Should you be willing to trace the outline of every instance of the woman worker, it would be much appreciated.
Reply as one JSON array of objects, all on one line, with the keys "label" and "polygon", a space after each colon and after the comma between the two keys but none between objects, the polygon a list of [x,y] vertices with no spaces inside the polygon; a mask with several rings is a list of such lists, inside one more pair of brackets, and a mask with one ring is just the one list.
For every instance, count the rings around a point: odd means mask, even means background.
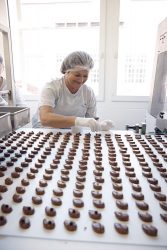
[{"label": "woman worker", "polygon": [[[94,93],[92,89],[85,84],[87,80],[89,75],[89,71],[94,67],[94,63],[90,55],[85,52],[81,51],[75,51],[67,56],[62,63],[61,68],[61,73],[63,73],[63,77],[59,79],[50,82],[46,84],[41,93],[39,105],[39,121],[41,125],[45,127],[60,128],[69,128],[74,126],[89,127],[93,131],[108,130],[112,128],[112,121],[102,121],[102,122],[95,120],[96,116],[96,101]],[[39,123],[36,123],[34,127],[39,127]],[[34,124],[35,119],[33,119]]]}]

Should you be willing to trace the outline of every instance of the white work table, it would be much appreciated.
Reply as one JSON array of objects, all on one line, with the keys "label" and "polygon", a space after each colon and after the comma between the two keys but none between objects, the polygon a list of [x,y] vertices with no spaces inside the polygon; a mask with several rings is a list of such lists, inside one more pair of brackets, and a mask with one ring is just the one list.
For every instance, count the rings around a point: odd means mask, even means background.
[{"label": "white work table", "polygon": [[[155,197],[155,193],[160,193],[167,197],[167,185],[165,174],[167,171],[166,161],[167,151],[167,138],[164,136],[155,137],[154,135],[137,135],[128,131],[115,131],[96,133],[83,132],[79,135],[73,134],[68,130],[30,129],[19,129],[19,130],[2,140],[0,144],[0,166],[8,166],[1,170],[0,185],[8,189],[4,192],[0,192],[1,197],[0,204],[0,216],[6,219],[6,224],[0,226],[0,250],[27,250],[31,249],[42,250],[46,249],[53,250],[58,249],[65,250],[69,249],[78,250],[88,249],[95,250],[133,250],[159,250],[167,249],[167,224],[159,215],[167,213],[160,205],[164,200]],[[157,236],[151,236],[145,233],[142,229],[142,224],[154,226],[157,230]],[[52,204],[52,198],[57,197],[53,191],[53,190],[59,188],[63,191],[63,195],[58,197],[63,202],[59,205]],[[114,227],[115,223],[120,223],[127,226],[129,231],[125,235],[118,233]],[[67,230],[64,226],[65,219],[73,221],[77,224],[77,229],[73,232]],[[99,183],[103,189],[99,190],[102,196],[100,199],[92,196],[92,191],[97,191],[94,187],[93,182]],[[104,226],[104,233],[96,233],[92,227],[93,221],[100,223]],[[55,228],[51,230],[46,229],[42,223],[45,218],[55,222]],[[156,192],[152,190],[149,182],[150,178],[156,179],[160,187],[160,191]],[[90,219],[89,210],[97,210],[102,216],[100,220]],[[29,228],[25,229],[18,223],[23,216],[27,217],[30,223]],[[73,208],[79,211],[80,215],[77,219],[71,218],[68,212],[69,208]],[[152,217],[152,221],[144,222],[138,214],[148,212]],[[114,215],[116,211],[128,214],[128,221],[123,221]],[[34,208],[35,213],[31,215],[24,215],[23,206]],[[56,210],[56,215],[51,217],[46,214],[46,205]],[[139,209],[135,203],[146,202],[149,206],[147,211]],[[124,210],[117,206],[116,201],[123,201],[128,204],[128,208]],[[1,206],[5,204],[9,205],[13,210],[9,213],[4,213]],[[132,189],[136,187],[132,181],[133,177],[139,180],[139,187],[141,187],[141,191]],[[101,208],[94,204],[94,200],[102,200],[105,207]],[[41,197],[41,204],[34,204],[32,198],[34,196]],[[19,203],[13,200],[14,193],[20,195],[22,199]],[[74,203],[74,199],[79,199],[84,203],[80,208]],[[76,189],[82,193],[82,197],[77,197],[73,194]],[[17,187],[22,187],[25,189],[23,193],[17,193]],[[41,179],[48,184],[44,187],[39,186]],[[59,186],[68,175],[69,180],[64,181],[65,185],[63,188]],[[133,194],[142,194],[143,198],[134,198]],[[24,186],[21,181],[24,179],[28,180],[29,184]],[[43,189],[45,193],[39,194],[36,190],[39,188]],[[83,188],[77,188],[76,182],[83,184]],[[61,170],[68,170],[69,172],[65,177]],[[12,179],[12,184],[7,184],[6,179],[8,178]],[[154,155],[150,155],[145,150],[149,148]],[[64,147],[63,153],[59,159],[58,154]],[[81,171],[84,164],[88,167],[85,171]],[[117,178],[121,179],[119,183],[115,182]],[[16,158],[11,165],[12,157]],[[16,154],[22,153],[17,159]],[[119,191],[117,185],[122,188]],[[99,170],[102,166],[104,170]],[[122,195],[122,199],[117,195]],[[54,163],[57,167],[53,168]],[[71,168],[67,169],[71,164]],[[70,154],[76,152],[76,154]]]}]

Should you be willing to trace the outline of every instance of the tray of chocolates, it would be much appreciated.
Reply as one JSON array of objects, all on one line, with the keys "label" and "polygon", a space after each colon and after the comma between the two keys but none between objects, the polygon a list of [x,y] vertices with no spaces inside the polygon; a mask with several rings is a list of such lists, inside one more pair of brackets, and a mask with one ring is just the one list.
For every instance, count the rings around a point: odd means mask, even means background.
[{"label": "tray of chocolates", "polygon": [[65,130],[44,130],[19,129],[8,134],[0,139],[0,235],[36,238],[64,240],[124,244],[167,247],[167,239],[166,235],[167,229],[167,137],[160,135],[139,135],[124,131],[116,131],[96,133],[84,132],[75,134]]}]

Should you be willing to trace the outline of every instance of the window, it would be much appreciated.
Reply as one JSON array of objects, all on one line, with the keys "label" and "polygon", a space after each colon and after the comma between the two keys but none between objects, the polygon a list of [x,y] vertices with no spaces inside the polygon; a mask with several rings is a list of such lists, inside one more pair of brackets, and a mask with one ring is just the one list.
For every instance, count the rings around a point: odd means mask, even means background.
[{"label": "window", "polygon": [[14,74],[16,83],[21,85],[25,94],[29,97],[36,99],[43,84],[52,79],[60,76],[60,65],[65,56],[70,52],[76,50],[84,50],[91,54],[95,62],[95,66],[91,73],[87,84],[92,86],[98,101],[106,101],[109,95],[112,101],[135,100],[146,100],[150,93],[150,90],[155,52],[158,24],[167,17],[167,0],[72,0],[63,1],[57,0],[8,0],[11,25],[14,69]]},{"label": "window", "polygon": [[16,83],[21,85],[26,95],[37,96],[41,88],[46,82],[61,76],[60,69],[61,63],[65,56],[71,52],[77,50],[83,50],[89,53],[92,57],[94,59],[95,65],[91,72],[87,84],[93,88],[98,99],[102,96],[99,78],[99,45],[100,23],[100,0],[88,0],[90,1],[78,0],[73,1],[71,0],[62,1],[54,0],[42,0],[38,1],[32,0],[19,0],[15,6],[15,17],[14,12],[13,1],[9,1],[11,25],[14,68],[14,74]]},{"label": "window", "polygon": [[118,96],[149,96],[151,83],[155,51],[157,32],[158,25],[161,21],[167,17],[167,0],[120,0],[119,38],[118,59],[117,89],[116,91]]}]

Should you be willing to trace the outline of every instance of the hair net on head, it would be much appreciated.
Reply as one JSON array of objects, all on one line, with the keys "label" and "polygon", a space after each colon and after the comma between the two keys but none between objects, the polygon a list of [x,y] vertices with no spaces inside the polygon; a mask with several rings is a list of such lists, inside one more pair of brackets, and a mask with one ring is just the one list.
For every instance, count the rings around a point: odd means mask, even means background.
[{"label": "hair net on head", "polygon": [[3,58],[1,54],[0,55],[0,64],[4,63],[3,62]]},{"label": "hair net on head", "polygon": [[93,60],[90,55],[85,52],[81,51],[77,51],[70,53],[63,61],[60,70],[64,75],[67,71],[68,71],[77,69],[82,70],[84,69],[89,70],[93,68],[94,64]]}]

